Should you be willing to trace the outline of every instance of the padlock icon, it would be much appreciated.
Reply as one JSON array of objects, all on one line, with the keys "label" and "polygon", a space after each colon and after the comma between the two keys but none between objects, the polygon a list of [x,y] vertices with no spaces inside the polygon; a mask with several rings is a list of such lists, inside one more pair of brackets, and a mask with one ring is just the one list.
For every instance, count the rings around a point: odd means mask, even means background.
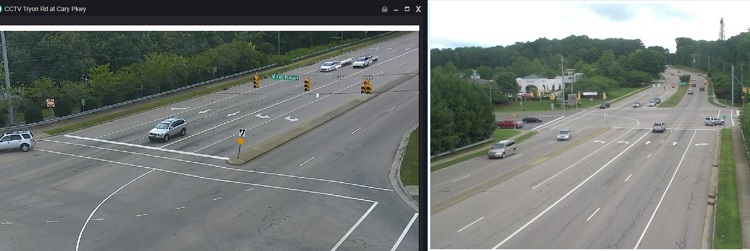
[{"label": "padlock icon", "polygon": [[382,8],[382,12],[385,13],[389,12],[388,11],[388,10],[387,6],[383,6]]}]

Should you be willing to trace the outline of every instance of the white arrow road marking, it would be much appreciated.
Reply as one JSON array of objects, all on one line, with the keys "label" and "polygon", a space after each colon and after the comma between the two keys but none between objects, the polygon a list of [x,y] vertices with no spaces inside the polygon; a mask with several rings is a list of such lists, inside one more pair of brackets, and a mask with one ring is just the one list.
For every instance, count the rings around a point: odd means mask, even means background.
[{"label": "white arrow road marking", "polygon": [[4,222],[0,223],[0,225],[9,225],[14,223],[12,222]]},{"label": "white arrow road marking", "polygon": [[695,144],[695,146],[704,146],[709,144],[706,143],[698,143],[700,144]]},{"label": "white arrow road marking", "polygon": [[598,143],[605,143],[605,141],[600,140],[596,140],[593,142]]},{"label": "white arrow road marking", "polygon": [[185,209],[184,208],[186,207],[184,206],[180,207],[175,208],[175,210]]},{"label": "white arrow road marking", "polygon": [[191,108],[189,107],[185,108],[170,108],[172,111],[177,110],[185,110]]},{"label": "white arrow road marking", "polygon": [[676,145],[677,143],[678,142],[673,142],[673,145]]},{"label": "white arrow road marking", "polygon": [[213,199],[214,201],[219,200],[222,198],[220,197]]},{"label": "white arrow road marking", "polygon": [[296,118],[292,118],[289,116],[285,117],[286,120],[291,121],[298,121],[298,119]]},{"label": "white arrow road marking", "polygon": [[91,219],[91,221],[101,221],[105,219],[103,218],[95,218]]},{"label": "white arrow road marking", "polygon": [[59,221],[49,220],[47,221],[45,222],[47,223],[59,223]]},{"label": "white arrow road marking", "polygon": [[647,145],[651,143],[651,141],[647,141],[646,143]]},{"label": "white arrow road marking", "polygon": [[244,191],[250,191],[254,189],[255,188],[250,188],[246,190]]},{"label": "white arrow road marking", "polygon": [[624,141],[618,141],[618,143],[630,144],[628,143],[630,142]]},{"label": "white arrow road marking", "polygon": [[319,98],[319,93],[316,93],[316,99]]},{"label": "white arrow road marking", "polygon": [[268,115],[263,115],[259,113],[259,114],[254,115],[259,118],[270,118],[270,116]]},{"label": "white arrow road marking", "polygon": [[208,109],[206,110],[200,111],[199,114],[202,114],[207,112],[211,110],[212,109]]},{"label": "white arrow road marking", "polygon": [[227,117],[236,115],[240,112],[238,111],[236,112],[227,114]]},{"label": "white arrow road marking", "polygon": [[145,216],[148,214],[143,213],[145,214],[141,214],[135,216],[137,217]]},{"label": "white arrow road marking", "polygon": [[387,50],[392,50],[392,47],[388,47],[390,48],[387,48]]}]

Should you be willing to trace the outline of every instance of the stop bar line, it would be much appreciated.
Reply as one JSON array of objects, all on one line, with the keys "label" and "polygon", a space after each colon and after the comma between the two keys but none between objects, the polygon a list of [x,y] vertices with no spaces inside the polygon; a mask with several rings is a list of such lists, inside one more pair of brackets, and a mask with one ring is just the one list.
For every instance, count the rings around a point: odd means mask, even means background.
[{"label": "stop bar line", "polygon": [[223,160],[228,160],[228,157],[224,157],[202,154],[175,150],[141,145],[107,140],[91,138],[65,134],[64,137],[77,139],[90,141],[120,145],[140,148],[168,152],[175,153],[193,156],[210,158],[214,159]]}]

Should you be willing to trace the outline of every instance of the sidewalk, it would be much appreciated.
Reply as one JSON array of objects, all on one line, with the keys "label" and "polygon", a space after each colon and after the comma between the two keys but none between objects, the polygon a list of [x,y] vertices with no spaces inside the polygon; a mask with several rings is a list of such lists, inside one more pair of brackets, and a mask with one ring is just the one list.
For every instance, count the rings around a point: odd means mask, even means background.
[{"label": "sidewalk", "polygon": [[740,127],[736,126],[732,128],[732,140],[734,151],[736,176],[736,180],[738,196],[738,200],[742,230],[743,242],[743,248],[747,249],[750,248],[750,169],[746,156],[745,147],[743,143]]}]

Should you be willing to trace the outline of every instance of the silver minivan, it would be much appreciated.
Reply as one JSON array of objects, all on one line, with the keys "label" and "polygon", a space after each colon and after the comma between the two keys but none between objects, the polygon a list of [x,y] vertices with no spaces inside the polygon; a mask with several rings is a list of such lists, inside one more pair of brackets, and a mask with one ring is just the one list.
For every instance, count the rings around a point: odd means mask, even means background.
[{"label": "silver minivan", "polygon": [[516,152],[516,142],[513,140],[502,140],[504,141],[500,141],[492,146],[489,150],[487,154],[489,159],[497,158],[497,157],[501,158],[505,158],[507,156],[511,154],[515,154]]},{"label": "silver minivan", "polygon": [[718,117],[716,116],[707,116],[704,121],[705,125],[709,126],[722,125],[724,124],[724,121]]}]

